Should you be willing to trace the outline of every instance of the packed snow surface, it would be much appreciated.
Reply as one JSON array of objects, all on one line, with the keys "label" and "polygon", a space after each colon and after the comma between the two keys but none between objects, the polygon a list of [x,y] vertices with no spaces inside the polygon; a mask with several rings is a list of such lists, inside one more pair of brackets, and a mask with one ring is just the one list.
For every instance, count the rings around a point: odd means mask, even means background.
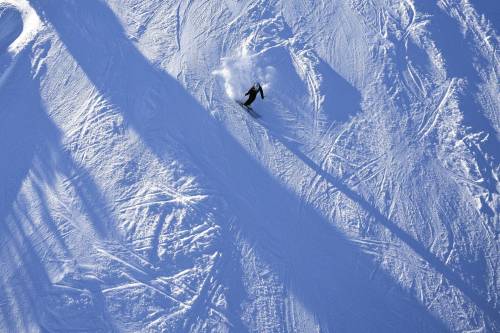
[{"label": "packed snow surface", "polygon": [[[104,0],[0,0],[0,332],[500,332],[500,177],[499,7],[497,1],[469,0],[251,0]],[[255,120],[237,103],[256,80],[262,84],[266,99],[257,98],[252,107],[263,117]]]}]

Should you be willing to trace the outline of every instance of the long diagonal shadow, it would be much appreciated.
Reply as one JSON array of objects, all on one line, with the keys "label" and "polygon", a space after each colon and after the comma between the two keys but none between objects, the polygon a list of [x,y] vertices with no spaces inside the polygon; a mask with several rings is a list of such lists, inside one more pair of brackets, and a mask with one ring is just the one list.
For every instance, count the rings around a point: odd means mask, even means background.
[{"label": "long diagonal shadow", "polygon": [[[383,272],[378,273],[379,279],[374,279],[368,269],[375,265],[368,256],[348,242],[342,235],[334,231],[314,209],[306,208],[308,220],[304,222],[297,218],[290,208],[299,204],[300,200],[271,176],[240,146],[228,132],[213,120],[176,80],[153,67],[126,37],[121,25],[111,10],[102,1],[75,1],[29,0],[39,15],[52,24],[70,53],[95,87],[119,109],[130,126],[134,128],[148,148],[161,159],[168,143],[165,133],[176,139],[211,178],[218,181],[222,193],[228,193],[226,199],[236,207],[252,212],[256,218],[267,220],[254,225],[249,217],[242,217],[242,229],[250,237],[256,237],[261,241],[264,230],[274,241],[268,241],[260,253],[273,266],[283,264],[287,267],[281,277],[283,281],[290,280],[290,289],[311,312],[319,314],[328,327],[364,331],[402,331],[411,326],[429,331],[447,331],[446,327],[416,300],[400,288],[392,278]],[[450,270],[419,244],[372,207],[358,195],[317,168],[312,161],[292,147],[287,147],[296,155],[366,209],[450,280],[463,290],[489,314],[492,307],[475,294]],[[257,188],[251,205],[240,193]],[[266,247],[276,247],[279,253],[276,257],[265,252]],[[142,103],[154,91],[153,104]],[[386,290],[393,290],[391,297]],[[230,159],[231,165],[224,163]]]},{"label": "long diagonal shadow", "polygon": [[363,198],[362,196],[351,189],[340,179],[333,176],[324,170],[311,159],[297,148],[294,143],[289,142],[287,139],[275,134],[269,133],[271,137],[283,144],[288,150],[292,152],[308,166],[329,183],[356,203],[361,207],[379,223],[381,224],[395,236],[407,245],[434,269],[445,277],[449,282],[460,290],[465,295],[492,320],[496,323],[500,325],[500,317],[499,312],[495,305],[486,301],[486,296],[482,296],[475,291],[455,272],[441,261],[438,257],[426,248],[420,243],[394,222],[389,219],[383,214],[373,205]]},{"label": "long diagonal shadow", "polygon": [[[29,284],[24,282],[34,276],[33,271],[37,268],[36,262],[31,261],[32,244],[24,244],[10,230],[7,220],[11,214],[17,198],[30,169],[32,161],[36,153],[37,143],[42,137],[47,128],[46,120],[40,112],[39,86],[30,81],[24,82],[23,89],[10,81],[1,87],[0,100],[0,151],[2,155],[0,159],[0,234],[2,238],[0,264],[7,272],[10,265],[6,258],[12,258],[15,265],[20,264],[33,265],[33,269],[26,272],[14,272],[15,280],[5,273],[0,274],[0,300],[0,327],[12,332],[29,329],[17,320],[17,316],[12,312],[17,311],[27,317],[32,318],[32,313],[19,308],[19,304],[24,302],[35,308],[31,294],[46,281],[45,272],[41,272],[36,276],[37,280]],[[18,62],[12,74],[21,77],[29,76],[31,70],[29,60],[30,53],[24,49],[18,56]],[[22,287],[12,288],[13,280]],[[15,222],[12,228],[17,228]]]},{"label": "long diagonal shadow", "polygon": [[[61,133],[45,111],[40,93],[39,77],[33,77],[32,64],[33,42],[24,48],[18,55],[11,74],[15,80],[8,80],[2,87],[0,94],[0,104],[2,121],[0,125],[0,152],[2,156],[0,164],[0,229],[2,248],[0,260],[5,273],[0,276],[0,326],[10,332],[34,330],[33,323],[39,324],[43,331],[48,331],[42,318],[50,318],[52,309],[45,305],[51,284],[47,258],[64,260],[72,256],[70,244],[63,233],[70,229],[60,225],[61,218],[58,213],[50,210],[48,189],[53,185],[57,175],[61,174],[71,179],[70,186],[82,202],[93,232],[99,237],[107,237],[106,228],[101,224],[112,219],[101,209],[97,211],[90,201],[99,197],[99,189],[90,176],[83,168],[78,168],[76,164],[63,149],[61,141]],[[98,330],[98,322],[88,324]],[[33,214],[27,216],[25,207],[30,209]],[[78,179],[73,180],[72,173],[78,173]]]}]

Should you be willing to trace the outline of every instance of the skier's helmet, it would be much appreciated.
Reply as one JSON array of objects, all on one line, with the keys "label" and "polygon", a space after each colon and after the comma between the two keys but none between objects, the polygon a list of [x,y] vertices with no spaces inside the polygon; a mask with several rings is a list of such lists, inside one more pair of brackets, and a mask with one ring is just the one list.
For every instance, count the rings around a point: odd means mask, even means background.
[{"label": "skier's helmet", "polygon": [[255,88],[253,89],[257,89],[256,90],[260,88],[260,86],[259,82],[255,82],[253,86]]}]

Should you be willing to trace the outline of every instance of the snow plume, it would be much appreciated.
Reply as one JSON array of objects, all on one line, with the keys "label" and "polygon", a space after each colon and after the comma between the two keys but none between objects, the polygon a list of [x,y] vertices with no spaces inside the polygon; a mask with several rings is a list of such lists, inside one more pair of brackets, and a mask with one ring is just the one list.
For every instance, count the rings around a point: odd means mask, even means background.
[{"label": "snow plume", "polygon": [[236,100],[243,99],[245,93],[255,82],[259,82],[262,86],[264,91],[268,91],[271,87],[273,79],[275,75],[275,67],[268,65],[258,65],[264,62],[262,53],[252,54],[245,45],[242,45],[233,56],[229,56],[221,59],[221,66],[211,73],[221,77],[224,81],[224,86],[226,93],[231,99]]}]

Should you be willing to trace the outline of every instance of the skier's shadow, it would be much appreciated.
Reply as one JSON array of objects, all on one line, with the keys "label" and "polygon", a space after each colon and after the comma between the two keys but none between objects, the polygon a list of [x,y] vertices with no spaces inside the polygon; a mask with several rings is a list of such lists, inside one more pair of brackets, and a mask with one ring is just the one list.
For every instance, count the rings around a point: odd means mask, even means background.
[{"label": "skier's shadow", "polygon": [[[406,330],[408,325],[436,331],[446,331],[444,325],[430,314],[418,301],[399,288],[397,283],[383,272],[377,273],[377,283],[371,278],[369,268],[375,268],[372,259],[347,241],[343,236],[336,232],[310,207],[305,207],[308,221],[300,221],[289,208],[300,205],[300,201],[272,177],[242,149],[232,136],[219,126],[198,103],[175,79],[153,67],[127,38],[120,23],[111,10],[102,1],[82,1],[66,2],[43,0],[29,0],[32,5],[42,17],[53,25],[68,50],[93,84],[114,105],[120,109],[129,125],[134,128],[148,147],[161,159],[165,152],[166,138],[159,133],[170,133],[186,146],[187,151],[203,152],[213,164],[220,160],[219,165],[205,164],[206,172],[218,180],[223,169],[230,184],[220,184],[221,188],[229,187],[233,194],[229,199],[237,206],[247,205],[237,198],[236,192],[254,185],[253,181],[261,180],[256,184],[262,197],[255,200],[253,209],[268,217],[267,231],[278,243],[269,242],[262,248],[261,257],[267,259],[272,267],[280,264],[280,256],[293,267],[285,273],[276,272],[285,281],[290,278],[292,291],[312,313],[325,314],[319,319],[327,322],[327,326],[353,330]],[[421,245],[406,234],[357,194],[321,170],[306,156],[284,142],[287,147],[307,164],[365,209],[412,248],[433,267],[444,275],[484,310],[489,310],[477,295]],[[226,157],[213,147],[201,148],[207,146],[207,142],[222,142],[226,152],[230,152],[234,166],[223,165]],[[259,228],[247,221],[240,226],[251,237],[259,233]],[[138,100],[148,98],[154,90],[161,94],[154,94],[155,102],[147,107]],[[264,253],[268,245],[277,247],[277,257]],[[412,318],[396,318],[395,314],[401,311]],[[385,295],[388,289],[397,290],[395,297]],[[285,236],[282,231],[290,225],[295,226]],[[323,254],[327,258],[335,258],[336,262],[324,262]],[[299,230],[301,223],[307,223],[306,230]],[[196,161],[203,161],[203,157],[193,156]]]},{"label": "skier's shadow", "polygon": [[437,272],[443,275],[450,283],[461,291],[465,295],[492,320],[497,323],[500,323],[500,317],[496,308],[486,300],[485,296],[481,295],[465,282],[460,276],[444,263],[434,254],[395,223],[389,219],[383,214],[372,204],[346,185],[342,180],[337,178],[324,170],[298,148],[296,143],[291,142],[284,138],[269,131],[268,134],[284,146],[330,184],[359,205],[378,223],[384,227],[416,253]]}]

